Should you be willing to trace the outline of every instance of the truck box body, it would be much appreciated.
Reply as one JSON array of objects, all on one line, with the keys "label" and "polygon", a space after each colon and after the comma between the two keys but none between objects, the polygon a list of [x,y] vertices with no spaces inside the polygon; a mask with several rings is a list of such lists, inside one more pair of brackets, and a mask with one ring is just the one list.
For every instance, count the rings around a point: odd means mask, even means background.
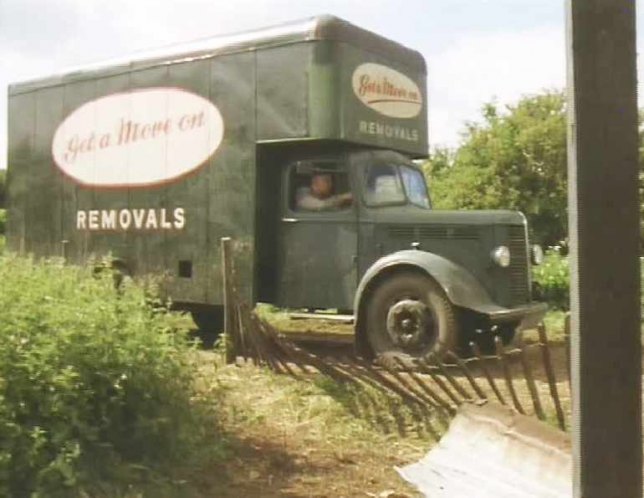
[{"label": "truck box body", "polygon": [[153,274],[165,276],[167,294],[177,303],[222,304],[219,239],[227,235],[236,241],[239,281],[246,283],[245,295],[252,300],[257,296],[257,259],[271,265],[272,251],[256,249],[256,237],[269,232],[256,221],[263,209],[274,209],[259,193],[266,182],[279,181],[261,173],[263,152],[276,144],[296,147],[321,146],[333,148],[364,146],[390,149],[414,158],[427,155],[426,68],[421,54],[335,18],[322,17],[261,31],[205,41],[10,86],[9,91],[9,199],[8,242],[11,249],[40,256],[63,256],[70,262],[83,263],[93,255],[111,254],[135,275]]}]

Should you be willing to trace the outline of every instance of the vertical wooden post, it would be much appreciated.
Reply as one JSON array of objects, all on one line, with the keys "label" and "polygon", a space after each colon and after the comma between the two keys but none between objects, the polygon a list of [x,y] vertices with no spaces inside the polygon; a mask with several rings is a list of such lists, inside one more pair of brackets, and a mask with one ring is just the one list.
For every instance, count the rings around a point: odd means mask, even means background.
[{"label": "vertical wooden post", "polygon": [[571,329],[573,410],[572,429],[574,472],[574,496],[587,498],[612,497],[642,497],[641,351],[640,334],[640,301],[638,165],[638,120],[637,101],[635,0],[567,0],[567,15],[569,146],[568,164],[571,255]]},{"label": "vertical wooden post", "polygon": [[232,266],[232,242],[230,237],[221,238],[221,253],[224,311],[224,329],[226,341],[225,345],[226,359],[226,363],[234,363],[236,358],[236,332],[235,328],[236,320],[236,309],[233,295]]}]

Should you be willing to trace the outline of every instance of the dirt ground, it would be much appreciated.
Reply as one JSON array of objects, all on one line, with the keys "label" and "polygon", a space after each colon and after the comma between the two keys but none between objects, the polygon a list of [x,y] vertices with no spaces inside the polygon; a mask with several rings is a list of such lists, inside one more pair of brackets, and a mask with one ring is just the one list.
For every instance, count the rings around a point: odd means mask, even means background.
[{"label": "dirt ground", "polygon": [[400,479],[393,467],[413,462],[417,451],[401,449],[400,455],[392,455],[389,448],[384,456],[374,448],[358,448],[354,451],[340,453],[332,447],[301,437],[289,436],[286,440],[280,435],[261,430],[245,431],[242,438],[233,443],[234,459],[229,462],[224,470],[225,478],[222,482],[210,489],[214,496],[225,498],[252,497],[347,497],[362,496],[405,497],[420,496]]},{"label": "dirt ground", "polygon": [[318,385],[307,380],[299,380],[277,375],[251,365],[226,367],[217,374],[223,390],[224,429],[229,436],[227,463],[212,476],[203,476],[201,487],[204,496],[215,496],[224,498],[251,497],[379,497],[397,498],[420,496],[398,476],[395,467],[415,462],[436,442],[424,424],[431,424],[430,420],[418,420],[405,413],[402,406],[393,407],[392,412],[398,412],[398,420],[374,420],[355,409],[348,394],[335,391],[332,385]]}]

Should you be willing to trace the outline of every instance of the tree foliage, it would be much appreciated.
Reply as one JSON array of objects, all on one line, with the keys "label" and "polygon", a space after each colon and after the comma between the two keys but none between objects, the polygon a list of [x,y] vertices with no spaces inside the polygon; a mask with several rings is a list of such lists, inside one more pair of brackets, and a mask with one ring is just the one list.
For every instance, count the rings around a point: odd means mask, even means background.
[{"label": "tree foliage", "polygon": [[567,235],[566,137],[565,100],[563,92],[549,91],[542,94],[524,97],[517,104],[501,109],[495,103],[487,103],[482,110],[482,122],[468,123],[458,150],[436,149],[425,166],[429,179],[435,207],[439,209],[509,209],[522,211],[528,217],[534,241],[546,245],[555,245]]}]

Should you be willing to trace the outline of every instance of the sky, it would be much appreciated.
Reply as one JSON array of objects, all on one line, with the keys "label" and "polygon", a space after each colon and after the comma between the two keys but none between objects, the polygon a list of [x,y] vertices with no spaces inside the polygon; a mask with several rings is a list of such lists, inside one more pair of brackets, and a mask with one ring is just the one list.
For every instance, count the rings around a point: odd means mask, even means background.
[{"label": "sky", "polygon": [[466,122],[479,119],[481,106],[493,100],[502,105],[514,103],[522,96],[565,87],[565,29],[564,0],[230,0],[225,2],[214,0],[0,0],[0,168],[6,167],[6,88],[9,83],[60,72],[66,68],[128,55],[136,51],[267,26],[326,13],[335,15],[421,52],[428,64],[429,139],[431,146],[457,146]]}]

